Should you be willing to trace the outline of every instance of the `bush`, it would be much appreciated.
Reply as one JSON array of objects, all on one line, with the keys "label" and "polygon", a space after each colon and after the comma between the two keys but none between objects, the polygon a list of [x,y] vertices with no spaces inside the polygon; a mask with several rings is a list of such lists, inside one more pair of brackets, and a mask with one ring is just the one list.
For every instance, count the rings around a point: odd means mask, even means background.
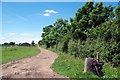
[{"label": "bush", "polygon": [[76,58],[78,53],[77,43],[75,41],[71,40],[70,41],[68,44],[68,53],[70,53],[70,54],[75,56]]},{"label": "bush", "polygon": [[62,48],[63,53],[64,52],[68,52],[68,46],[69,40],[64,40]]}]

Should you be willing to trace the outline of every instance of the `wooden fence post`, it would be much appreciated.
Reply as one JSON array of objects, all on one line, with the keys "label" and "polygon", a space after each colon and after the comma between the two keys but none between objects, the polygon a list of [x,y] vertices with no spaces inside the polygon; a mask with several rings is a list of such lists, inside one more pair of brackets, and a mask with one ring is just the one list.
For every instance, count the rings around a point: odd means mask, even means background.
[{"label": "wooden fence post", "polygon": [[93,60],[93,58],[85,58],[84,67],[84,74],[86,72],[90,72],[91,71],[91,67]]},{"label": "wooden fence post", "polygon": [[100,53],[97,53],[97,62],[101,61],[100,60]]}]

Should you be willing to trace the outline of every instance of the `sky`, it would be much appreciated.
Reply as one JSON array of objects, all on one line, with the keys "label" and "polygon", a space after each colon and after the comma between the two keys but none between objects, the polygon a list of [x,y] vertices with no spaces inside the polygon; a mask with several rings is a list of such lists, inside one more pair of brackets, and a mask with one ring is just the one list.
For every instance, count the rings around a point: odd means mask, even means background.
[{"label": "sky", "polygon": [[[44,27],[48,25],[52,24],[57,20],[55,19],[61,18],[69,20],[70,17],[74,17],[77,10],[77,9],[82,7],[85,3],[86,2],[2,2],[2,41],[0,43],[10,42],[21,43],[26,42],[31,43],[33,39],[35,42],[36,43],[40,40],[42,39],[41,36],[43,30],[43,26]],[[114,6],[118,6],[118,3],[116,2],[103,2],[104,6],[107,6],[111,4]]]},{"label": "sky", "polygon": [[116,2],[120,1],[120,0],[0,0],[3,2],[29,2],[27,1],[32,2],[85,2],[89,1],[100,2],[98,1],[105,2]]}]

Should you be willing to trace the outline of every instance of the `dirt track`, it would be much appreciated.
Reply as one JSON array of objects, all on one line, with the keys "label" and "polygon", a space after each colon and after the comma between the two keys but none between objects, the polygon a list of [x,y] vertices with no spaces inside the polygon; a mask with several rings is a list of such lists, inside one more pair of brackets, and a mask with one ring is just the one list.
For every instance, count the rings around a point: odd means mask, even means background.
[{"label": "dirt track", "polygon": [[36,56],[30,57],[32,58],[27,58],[20,60],[12,62],[11,62],[4,64],[0,65],[1,67],[2,65],[2,77],[7,78],[64,78],[64,77],[57,74],[51,69],[51,65],[53,64],[55,60],[58,56],[56,53],[52,52],[42,48],[38,47],[41,51],[40,54],[39,54]]}]

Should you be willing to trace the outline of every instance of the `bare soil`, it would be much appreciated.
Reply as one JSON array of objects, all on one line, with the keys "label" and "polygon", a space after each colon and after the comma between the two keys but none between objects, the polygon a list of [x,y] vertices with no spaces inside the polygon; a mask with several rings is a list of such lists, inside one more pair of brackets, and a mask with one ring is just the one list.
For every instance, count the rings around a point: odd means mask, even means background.
[{"label": "bare soil", "polygon": [[58,56],[57,54],[48,50],[44,49],[40,47],[37,48],[39,48],[41,52],[37,55],[32,57],[19,60],[10,62],[5,64],[1,64],[0,67],[2,67],[2,75],[0,75],[4,78],[63,78],[65,77],[61,76],[53,71],[51,68],[51,67],[55,60]]}]

